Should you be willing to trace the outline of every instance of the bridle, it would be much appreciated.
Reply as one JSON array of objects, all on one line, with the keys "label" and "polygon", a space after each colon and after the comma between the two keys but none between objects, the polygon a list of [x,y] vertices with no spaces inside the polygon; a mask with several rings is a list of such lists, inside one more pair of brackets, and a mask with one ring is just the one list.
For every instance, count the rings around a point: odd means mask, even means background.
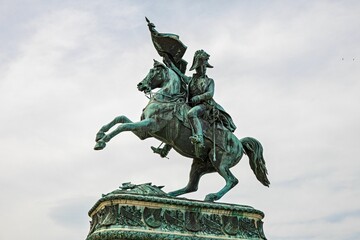
[{"label": "bridle", "polygon": [[[144,90],[144,95],[149,99],[156,102],[163,103],[181,103],[185,102],[186,94],[185,92],[177,94],[171,95],[166,94],[162,93],[154,92],[150,90],[150,91],[145,92]],[[167,79],[169,79],[169,69],[165,68],[161,66],[156,66],[150,70],[150,76],[146,77],[142,83],[146,86],[150,86],[151,84],[150,83],[156,75],[160,73],[159,80],[160,81]],[[160,99],[156,97],[159,96],[167,98],[169,100]],[[161,68],[161,70],[160,71],[157,69]]]}]

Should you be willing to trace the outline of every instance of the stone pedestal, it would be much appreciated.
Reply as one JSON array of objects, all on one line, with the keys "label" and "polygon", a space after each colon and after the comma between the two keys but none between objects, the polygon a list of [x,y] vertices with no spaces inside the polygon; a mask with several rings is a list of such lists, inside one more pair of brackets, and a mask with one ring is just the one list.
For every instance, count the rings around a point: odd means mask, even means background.
[{"label": "stone pedestal", "polygon": [[217,240],[240,239],[266,239],[263,230],[263,224],[262,220],[264,216],[262,212],[249,206],[220,203],[211,203],[180,198],[174,198],[161,191],[161,187],[154,186],[150,184],[135,185],[128,183],[121,188],[103,196],[91,209],[89,213],[91,220],[90,232],[86,240],[181,240]]}]

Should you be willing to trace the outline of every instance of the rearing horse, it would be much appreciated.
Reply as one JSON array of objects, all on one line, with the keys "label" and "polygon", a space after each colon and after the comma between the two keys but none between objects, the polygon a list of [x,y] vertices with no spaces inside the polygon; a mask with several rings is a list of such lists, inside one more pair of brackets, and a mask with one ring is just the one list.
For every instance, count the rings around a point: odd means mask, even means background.
[{"label": "rearing horse", "polygon": [[[131,131],[142,140],[151,137],[153,137],[169,145],[182,155],[193,159],[188,183],[184,188],[168,193],[172,196],[178,196],[187,193],[197,191],[200,178],[205,174],[214,172],[218,172],[225,180],[226,184],[220,191],[206,195],[205,201],[213,201],[218,200],[238,183],[237,178],[231,173],[230,168],[236,165],[245,153],[249,158],[250,165],[256,177],[264,185],[268,187],[270,183],[267,177],[267,171],[263,155],[263,149],[259,141],[253,138],[247,137],[239,140],[233,133],[226,129],[218,127],[212,127],[205,120],[202,124],[208,124],[205,128],[209,134],[205,134],[205,147],[200,149],[200,152],[196,151],[189,138],[192,134],[191,128],[183,114],[191,108],[185,103],[186,93],[186,86],[178,75],[173,70],[154,60],[154,66],[143,80],[137,86],[139,90],[149,94],[152,89],[161,88],[157,92],[152,95],[149,102],[143,111],[141,121],[137,122],[133,122],[125,116],[119,116],[109,123],[101,128],[96,136],[96,141],[95,150],[102,150],[112,138],[123,131]],[[114,130],[106,134],[115,124],[121,124]],[[216,135],[216,140],[211,137]]]}]

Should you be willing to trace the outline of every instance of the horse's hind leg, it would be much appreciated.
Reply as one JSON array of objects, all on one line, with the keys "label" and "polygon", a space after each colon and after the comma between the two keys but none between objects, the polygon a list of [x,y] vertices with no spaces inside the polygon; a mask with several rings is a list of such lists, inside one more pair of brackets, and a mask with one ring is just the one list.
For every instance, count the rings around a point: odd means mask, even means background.
[{"label": "horse's hind leg", "polygon": [[201,160],[203,159],[194,158],[191,168],[188,185],[183,188],[169,193],[167,193],[171,196],[177,196],[188,193],[197,191],[200,179],[203,175],[209,173],[214,172],[216,171],[214,167],[207,161]]},{"label": "horse's hind leg", "polygon": [[233,160],[234,162],[233,156],[224,153],[224,155],[222,156],[218,165],[214,164],[217,171],[225,180],[226,184],[219,192],[215,193],[211,193],[206,196],[205,201],[214,202],[212,201],[218,200],[223,196],[231,189],[236,185],[238,184],[238,179],[231,173],[230,168],[234,165]]}]

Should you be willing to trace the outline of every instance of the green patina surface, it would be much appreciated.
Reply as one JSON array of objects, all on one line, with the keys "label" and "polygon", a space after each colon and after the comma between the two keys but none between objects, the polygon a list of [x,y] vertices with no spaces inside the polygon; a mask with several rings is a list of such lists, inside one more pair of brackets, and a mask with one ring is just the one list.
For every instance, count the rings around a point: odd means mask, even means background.
[{"label": "green patina surface", "polygon": [[116,240],[114,239],[143,240],[167,239],[196,240],[205,239],[210,240],[249,239],[266,239],[263,230],[263,224],[262,220],[264,216],[262,212],[251,207],[242,205],[219,203],[212,203],[171,197],[160,189],[162,188],[149,184],[151,183],[136,185],[127,183],[118,189],[101,197],[89,212],[91,219],[91,225],[89,234],[86,240]]},{"label": "green patina surface", "polygon": [[[205,201],[212,202],[218,200],[238,183],[238,179],[229,170],[238,163],[245,153],[249,158],[250,166],[258,180],[265,186],[269,186],[270,182],[267,177],[267,171],[263,154],[263,148],[259,141],[252,137],[238,138],[233,134],[236,128],[231,117],[214,99],[214,80],[207,75],[207,69],[214,67],[209,64],[210,55],[203,50],[199,50],[195,52],[190,70],[196,71],[192,76],[186,76],[187,62],[182,58],[187,48],[181,41],[178,35],[166,33],[160,33],[155,29],[155,25],[147,19],[152,41],[157,52],[163,59],[163,63],[154,60],[154,66],[145,77],[137,86],[139,90],[144,92],[149,97],[149,102],[142,112],[141,121],[134,122],[122,114],[101,128],[96,135],[96,141],[95,150],[103,150],[112,138],[124,131],[131,131],[142,140],[148,138],[153,137],[165,144],[163,148],[152,147],[154,152],[164,158],[172,148],[185,157],[192,158],[193,162],[188,183],[184,188],[168,193],[172,196],[177,196],[187,193],[197,191],[200,179],[203,175],[214,172],[218,173],[225,179],[226,183],[224,187],[215,193],[206,194]],[[115,130],[110,129],[119,123]],[[159,91],[153,92],[154,88]]]}]

